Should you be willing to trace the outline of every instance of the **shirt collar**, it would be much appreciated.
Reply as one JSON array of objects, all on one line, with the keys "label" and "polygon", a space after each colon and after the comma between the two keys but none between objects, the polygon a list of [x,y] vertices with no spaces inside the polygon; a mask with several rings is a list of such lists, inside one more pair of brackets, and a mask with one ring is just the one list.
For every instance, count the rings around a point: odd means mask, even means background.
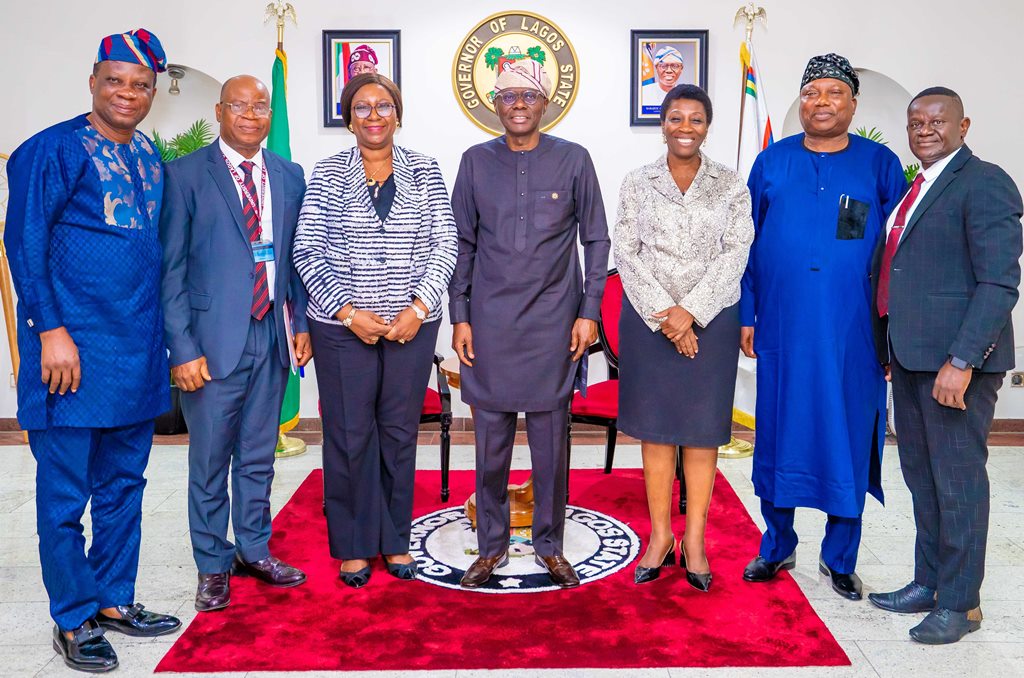
[{"label": "shirt collar", "polygon": [[958,149],[944,158],[931,165],[929,168],[922,170],[925,183],[931,183],[940,175],[945,168],[963,149],[963,145]]},{"label": "shirt collar", "polygon": [[228,145],[222,138],[218,138],[220,149],[224,156],[226,157],[233,167],[239,168],[243,161],[248,160],[254,164],[254,172],[261,172],[263,163],[263,153],[262,149],[251,159],[247,159]]}]

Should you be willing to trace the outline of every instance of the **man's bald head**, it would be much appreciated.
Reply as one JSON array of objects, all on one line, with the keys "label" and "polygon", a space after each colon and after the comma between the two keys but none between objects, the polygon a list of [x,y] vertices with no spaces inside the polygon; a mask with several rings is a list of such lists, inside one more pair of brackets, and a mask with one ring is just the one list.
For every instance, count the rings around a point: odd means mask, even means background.
[{"label": "man's bald head", "polygon": [[260,91],[267,93],[269,102],[269,90],[265,84],[259,79],[254,76],[242,74],[230,78],[223,83],[220,93],[220,102],[229,101],[226,97],[232,92],[232,88],[239,86],[244,86],[253,87]]}]

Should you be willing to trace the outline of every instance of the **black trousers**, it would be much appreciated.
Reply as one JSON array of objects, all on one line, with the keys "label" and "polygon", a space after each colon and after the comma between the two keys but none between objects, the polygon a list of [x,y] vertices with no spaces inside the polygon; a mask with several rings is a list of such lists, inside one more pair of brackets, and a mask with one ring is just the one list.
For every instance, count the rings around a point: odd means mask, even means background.
[{"label": "black trousers", "polygon": [[343,560],[408,553],[411,526],[418,426],[432,363],[439,322],[424,323],[415,338],[404,345],[382,339],[375,345],[364,344],[350,329],[327,323],[311,322],[311,332],[323,423],[324,491],[331,557]]},{"label": "black trousers", "polygon": [[986,468],[988,455],[987,438],[991,428],[998,391],[1006,374],[974,372],[965,396],[966,411],[942,406],[931,395],[937,372],[908,372],[893,359],[892,376],[896,431],[903,475],[912,495],[916,527],[915,562],[915,582],[937,590],[937,605],[963,613],[980,605],[980,588],[983,581],[990,506],[989,483]]}]

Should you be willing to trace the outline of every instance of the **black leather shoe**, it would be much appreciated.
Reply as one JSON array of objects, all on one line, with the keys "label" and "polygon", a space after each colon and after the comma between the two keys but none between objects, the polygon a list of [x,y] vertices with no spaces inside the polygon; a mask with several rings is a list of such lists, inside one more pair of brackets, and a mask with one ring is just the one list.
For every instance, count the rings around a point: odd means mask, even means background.
[{"label": "black leather shoe", "polygon": [[659,566],[651,567],[636,566],[634,573],[634,583],[638,585],[656,580],[660,575],[660,571],[662,567],[675,565],[675,542],[674,538],[672,544]]},{"label": "black leather shoe", "polygon": [[868,600],[877,607],[889,611],[899,613],[912,613],[929,612],[935,608],[936,602],[936,590],[926,587],[915,582],[911,582],[899,590],[887,593],[868,593]]},{"label": "black leather shoe", "polygon": [[194,606],[198,612],[207,612],[226,608],[230,602],[230,572],[206,574],[199,573],[197,589]]},{"label": "black leather shoe", "polygon": [[795,567],[795,550],[790,556],[781,561],[768,561],[758,554],[746,567],[743,574],[743,579],[749,582],[761,583],[769,581],[775,577],[780,571],[791,570]]},{"label": "black leather shoe", "polygon": [[713,577],[711,572],[703,573],[695,573],[688,570],[686,558],[685,550],[681,545],[680,549],[681,557],[681,566],[684,570],[686,575],[686,580],[691,587],[702,592],[709,592]]},{"label": "black leather shoe", "polygon": [[356,571],[352,572],[339,571],[339,577],[343,583],[352,588],[360,588],[368,584],[371,574],[371,567],[368,565]]},{"label": "black leather shoe", "polygon": [[930,612],[921,623],[910,630],[910,635],[912,639],[920,643],[933,645],[946,644],[957,642],[969,633],[979,630],[981,626],[982,616],[980,607],[968,612],[959,612],[944,608],[937,608]]},{"label": "black leather shoe", "polygon": [[389,574],[401,580],[415,580],[417,573],[417,565],[415,561],[408,563],[396,563],[388,562],[385,557],[386,570]]},{"label": "black leather shoe", "polygon": [[507,551],[495,557],[478,557],[465,572],[459,584],[465,588],[478,588],[484,585],[488,581],[495,570],[508,564],[508,554]]},{"label": "black leather shoe", "polygon": [[272,556],[253,562],[244,562],[237,553],[233,567],[233,574],[241,576],[252,576],[263,582],[275,587],[286,588],[300,585],[306,581],[306,574],[302,571],[285,563],[277,558]]},{"label": "black leather shoe", "polygon": [[832,589],[841,596],[847,599],[856,601],[862,599],[862,583],[858,575],[854,573],[845,574],[834,572],[827,566],[823,560],[819,560],[819,571],[830,578]]},{"label": "black leather shoe", "polygon": [[112,646],[104,637],[104,629],[93,620],[89,620],[72,632],[74,638],[68,639],[57,625],[53,628],[53,649],[61,655],[65,664],[75,670],[96,673],[107,672],[118,668],[118,659]]},{"label": "black leather shoe", "polygon": [[101,612],[97,613],[96,622],[105,629],[119,632],[130,636],[145,637],[154,637],[172,633],[181,627],[181,621],[176,617],[145,611],[144,606],[137,603],[130,606],[119,606],[115,608],[121,616],[120,619],[107,616]]}]

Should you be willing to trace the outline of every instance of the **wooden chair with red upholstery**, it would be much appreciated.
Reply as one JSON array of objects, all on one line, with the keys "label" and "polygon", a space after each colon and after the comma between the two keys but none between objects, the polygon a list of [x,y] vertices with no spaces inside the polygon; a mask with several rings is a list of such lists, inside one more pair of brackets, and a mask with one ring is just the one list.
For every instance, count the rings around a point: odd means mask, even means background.
[{"label": "wooden chair with red upholstery", "polygon": [[[567,446],[567,458],[571,458],[571,432],[573,423],[593,424],[605,427],[607,431],[604,473],[611,474],[618,430],[617,425],[619,398],[618,368],[619,358],[619,321],[622,306],[623,286],[617,269],[611,269],[608,274],[601,304],[598,342],[592,345],[582,359],[587,359],[594,353],[602,353],[607,363],[609,376],[608,380],[588,385],[586,399],[578,392],[574,393],[570,409]],[[677,452],[677,477],[680,483],[679,511],[685,513],[686,497],[682,466],[682,447]]]},{"label": "wooden chair with red upholstery", "polygon": [[451,440],[450,431],[453,418],[452,413],[450,389],[447,378],[443,373],[440,368],[443,357],[436,353],[433,359],[436,377],[437,389],[427,388],[421,413],[420,423],[440,423],[441,496],[442,502],[447,502],[450,496],[449,483],[450,455]]}]

